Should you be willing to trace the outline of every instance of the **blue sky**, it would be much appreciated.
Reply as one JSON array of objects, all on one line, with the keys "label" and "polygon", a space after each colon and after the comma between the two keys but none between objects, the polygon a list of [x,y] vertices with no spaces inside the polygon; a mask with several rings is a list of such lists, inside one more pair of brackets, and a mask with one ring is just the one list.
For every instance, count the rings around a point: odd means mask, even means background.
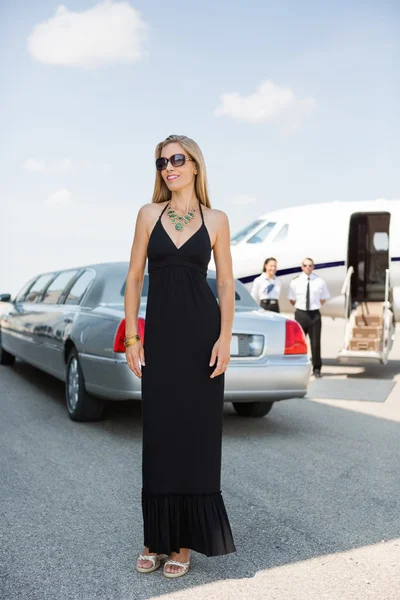
[{"label": "blue sky", "polygon": [[399,198],[399,63],[400,5],[396,0],[379,2],[265,1],[125,1],[67,0],[56,18],[59,2],[51,0],[23,1],[2,2],[0,18],[1,127],[6,144],[0,147],[2,174],[0,182],[1,212],[0,232],[6,256],[0,267],[0,291],[15,293],[30,276],[37,272],[100,261],[128,260],[137,212],[141,205],[151,200],[154,177],[153,154],[156,143],[171,133],[183,133],[197,140],[206,157],[213,206],[228,213],[232,232],[259,215],[277,208],[316,202]]}]

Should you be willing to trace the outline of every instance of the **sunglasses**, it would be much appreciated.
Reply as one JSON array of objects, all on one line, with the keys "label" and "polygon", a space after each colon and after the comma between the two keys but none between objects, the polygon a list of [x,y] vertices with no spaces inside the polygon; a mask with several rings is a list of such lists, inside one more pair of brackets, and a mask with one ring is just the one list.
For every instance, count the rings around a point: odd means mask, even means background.
[{"label": "sunglasses", "polygon": [[193,160],[193,159],[184,155],[184,154],[179,153],[173,155],[169,158],[161,157],[155,161],[157,171],[161,171],[167,168],[168,162],[170,162],[173,167],[182,167],[187,160]]}]

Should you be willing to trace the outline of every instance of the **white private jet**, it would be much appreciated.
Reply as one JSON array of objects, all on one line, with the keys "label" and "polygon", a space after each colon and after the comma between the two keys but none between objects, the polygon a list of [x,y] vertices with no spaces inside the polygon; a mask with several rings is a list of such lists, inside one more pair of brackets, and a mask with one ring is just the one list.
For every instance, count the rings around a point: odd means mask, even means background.
[{"label": "white private jet", "polygon": [[239,279],[250,289],[253,281],[261,272],[265,258],[272,256],[278,260],[277,275],[282,281],[280,304],[282,312],[294,311],[287,298],[289,282],[301,271],[300,264],[305,257],[313,258],[315,265],[315,273],[324,278],[328,285],[331,297],[323,307],[322,314],[346,319],[343,347],[339,350],[338,359],[342,362],[358,362],[366,359],[386,364],[394,338],[395,322],[400,319],[400,200],[379,200],[360,202],[339,202],[306,205],[274,211],[263,215],[234,235],[231,240],[231,248],[235,278]]}]

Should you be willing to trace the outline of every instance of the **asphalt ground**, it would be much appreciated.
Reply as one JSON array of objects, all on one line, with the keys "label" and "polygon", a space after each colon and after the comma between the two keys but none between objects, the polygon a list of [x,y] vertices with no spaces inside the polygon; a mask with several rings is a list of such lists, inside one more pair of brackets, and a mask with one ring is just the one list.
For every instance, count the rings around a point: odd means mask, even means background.
[{"label": "asphalt ground", "polygon": [[[70,422],[64,406],[64,384],[18,360],[13,368],[0,366],[0,537],[0,597],[5,600],[86,600],[203,599],[296,600],[349,599],[399,600],[400,596],[400,386],[400,331],[388,365],[364,367],[337,366],[335,356],[342,338],[342,322],[324,318],[322,347],[324,356],[323,379],[310,382],[309,397],[276,403],[269,415],[261,419],[238,418],[229,404],[225,408],[223,451],[223,492],[237,547],[236,554],[210,559],[193,552],[191,572],[180,580],[166,580],[159,571],[146,576],[133,570],[137,555],[142,549],[142,526],[140,502],[141,472],[141,416],[139,403],[117,403],[108,408],[106,421],[86,424]],[[168,448],[160,448],[160,458],[168,469],[179,468],[179,456],[168,456]],[[331,398],[334,385],[339,398]],[[363,389],[371,391],[363,401]]]}]

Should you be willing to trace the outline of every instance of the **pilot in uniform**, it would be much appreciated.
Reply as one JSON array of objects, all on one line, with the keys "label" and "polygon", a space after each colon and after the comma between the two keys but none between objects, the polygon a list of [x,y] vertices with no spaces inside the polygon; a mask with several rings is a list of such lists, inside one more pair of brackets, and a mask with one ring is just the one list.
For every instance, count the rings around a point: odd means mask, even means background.
[{"label": "pilot in uniform", "polygon": [[275,275],[277,264],[276,259],[271,257],[266,259],[263,266],[263,271],[260,276],[254,279],[251,294],[252,296],[259,305],[266,310],[280,313],[279,304],[279,298],[281,290],[281,282]]},{"label": "pilot in uniform", "polygon": [[295,320],[300,324],[306,335],[309,334],[312,356],[313,372],[316,377],[320,377],[322,364],[320,347],[321,337],[321,322],[320,307],[330,296],[326,282],[320,276],[313,274],[314,264],[313,260],[309,258],[305,258],[302,263],[302,273],[293,279],[290,284],[288,298],[295,308]]}]

